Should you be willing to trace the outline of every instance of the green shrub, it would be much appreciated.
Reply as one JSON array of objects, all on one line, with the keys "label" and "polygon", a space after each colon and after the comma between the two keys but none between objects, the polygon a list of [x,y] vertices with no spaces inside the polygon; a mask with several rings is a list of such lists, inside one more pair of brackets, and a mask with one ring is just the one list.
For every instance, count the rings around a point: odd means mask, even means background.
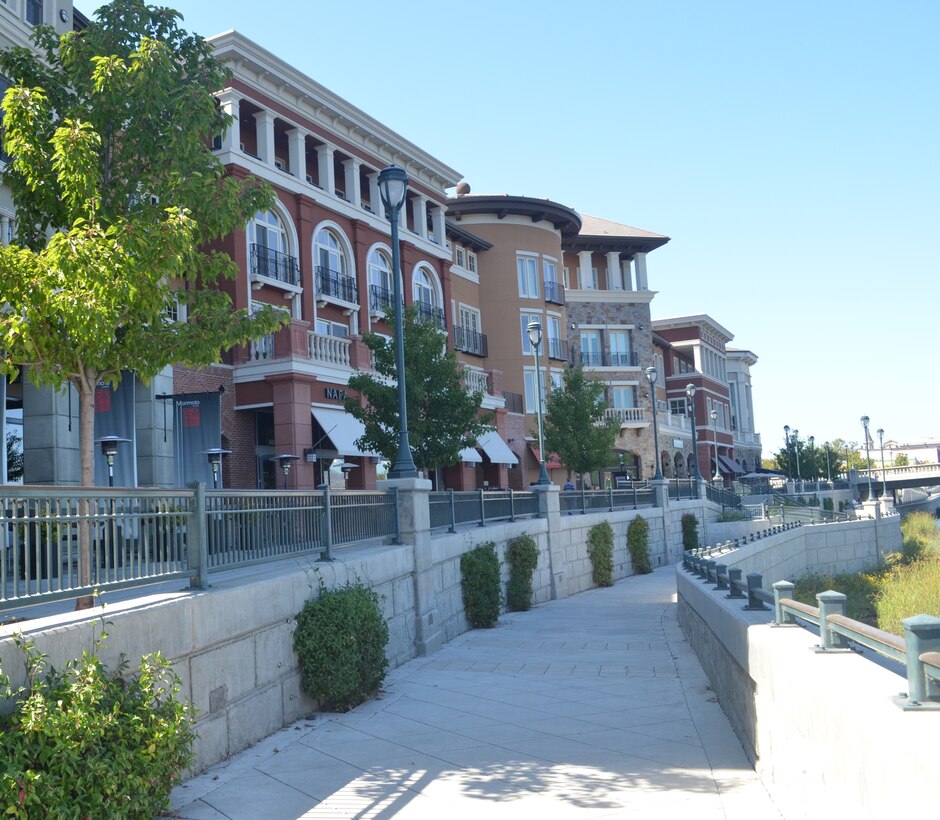
[{"label": "green shrub", "polygon": [[348,711],[376,693],[384,680],[388,665],[385,652],[389,636],[388,628],[381,613],[379,597],[373,590],[357,582],[335,590],[326,590],[321,581],[318,598],[307,602],[298,616],[292,644],[298,657],[302,675],[301,685],[304,692],[319,700],[324,707],[340,711]]},{"label": "green shrub", "polygon": [[823,508],[828,511],[834,511],[834,503],[832,497],[827,497],[823,499]]},{"label": "green shrub", "polygon": [[699,547],[698,532],[698,522],[696,516],[690,512],[682,514],[681,521],[682,542],[684,550],[691,550]]},{"label": "green shrub", "polygon": [[846,616],[874,626],[877,621],[875,606],[876,598],[884,582],[879,573],[845,573],[835,575],[811,572],[795,579],[794,599],[815,607],[819,605],[815,594],[828,590],[833,590],[846,594]]},{"label": "green shrub", "polygon": [[926,512],[916,512],[905,516],[901,521],[903,562],[913,562],[932,555],[940,555],[940,531],[933,516]]},{"label": "green shrub", "polygon": [[903,635],[902,619],[919,614],[925,614],[940,618],[940,559],[928,557],[906,565],[899,565],[888,571],[876,597],[877,624],[880,629],[899,635]]},{"label": "green shrub", "polygon": [[627,545],[632,561],[634,572],[638,574],[647,574],[653,571],[649,556],[648,543],[649,524],[642,516],[638,516],[628,525],[627,534]]},{"label": "green shrub", "polygon": [[745,520],[746,517],[744,512],[739,510],[724,508],[717,518],[717,522],[728,522]]},{"label": "green shrub", "polygon": [[128,663],[123,660],[115,675],[109,672],[98,657],[104,635],[80,659],[68,661],[64,670],[51,669],[43,676],[44,659],[31,642],[19,637],[16,644],[25,652],[29,686],[14,692],[4,679],[6,711],[12,706],[12,713],[0,715],[0,803],[5,809],[4,817],[27,818],[150,818],[168,808],[170,792],[192,760],[193,735],[191,707],[177,700],[181,682],[160,652],[142,657],[135,673],[128,675]]},{"label": "green shrub", "polygon": [[498,621],[500,602],[500,571],[499,562],[494,542],[485,542],[461,556],[460,564],[462,576],[461,583],[466,616],[471,628],[492,628]]},{"label": "green shrub", "polygon": [[533,590],[532,585],[532,577],[538,561],[538,552],[535,541],[527,534],[523,534],[507,542],[506,559],[509,565],[509,578],[507,586],[507,606],[512,611],[528,611],[531,607]]},{"label": "green shrub", "polygon": [[587,551],[592,564],[592,577],[595,584],[601,587],[608,587],[613,585],[613,543],[614,539],[612,527],[608,522],[604,522],[591,528],[588,535]]}]

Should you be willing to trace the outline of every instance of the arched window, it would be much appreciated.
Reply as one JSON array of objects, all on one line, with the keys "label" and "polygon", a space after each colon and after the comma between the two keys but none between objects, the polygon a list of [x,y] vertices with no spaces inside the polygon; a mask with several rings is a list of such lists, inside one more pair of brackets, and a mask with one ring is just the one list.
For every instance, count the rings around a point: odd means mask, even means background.
[{"label": "arched window", "polygon": [[350,263],[347,254],[347,246],[333,229],[324,227],[316,232],[314,254],[316,262],[315,278],[317,298],[327,297],[351,304],[359,304],[358,288],[355,278],[350,272]]},{"label": "arched window", "polygon": [[676,453],[674,459],[675,478],[681,478],[685,476],[684,463],[683,457],[681,453]]},{"label": "arched window", "polygon": [[693,476],[695,463],[693,454],[689,453],[687,460],[687,473],[689,477]]},{"label": "arched window", "polygon": [[419,318],[425,321],[432,322],[442,329],[446,328],[445,316],[441,304],[441,298],[435,275],[427,267],[417,267],[413,274],[413,299],[418,309]]},{"label": "arched window", "polygon": [[339,239],[331,230],[324,228],[319,231],[316,237],[316,255],[318,270],[323,269],[334,274],[347,275],[346,259],[342,244]]},{"label": "arched window", "polygon": [[287,232],[281,219],[274,211],[258,212],[250,222],[248,227],[249,249],[252,274],[292,285],[299,285],[299,267],[295,256],[290,254]]},{"label": "arched window", "polygon": [[394,283],[392,277],[392,266],[390,258],[384,250],[377,248],[370,253],[368,261],[368,270],[370,294],[370,311],[377,313],[383,313],[386,308],[393,305]]}]

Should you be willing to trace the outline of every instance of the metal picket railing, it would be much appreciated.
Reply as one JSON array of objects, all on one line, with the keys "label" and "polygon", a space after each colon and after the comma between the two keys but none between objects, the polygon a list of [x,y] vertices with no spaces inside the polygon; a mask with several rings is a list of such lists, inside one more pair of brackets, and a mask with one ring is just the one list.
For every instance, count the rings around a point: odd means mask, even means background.
[{"label": "metal picket railing", "polygon": [[460,491],[448,490],[432,492],[429,497],[430,525],[432,530],[446,527],[449,532],[455,532],[458,524],[476,524],[482,528],[487,522],[502,520],[514,521],[518,517],[538,517],[540,513],[538,495],[531,491],[494,491],[481,489],[474,491]]}]

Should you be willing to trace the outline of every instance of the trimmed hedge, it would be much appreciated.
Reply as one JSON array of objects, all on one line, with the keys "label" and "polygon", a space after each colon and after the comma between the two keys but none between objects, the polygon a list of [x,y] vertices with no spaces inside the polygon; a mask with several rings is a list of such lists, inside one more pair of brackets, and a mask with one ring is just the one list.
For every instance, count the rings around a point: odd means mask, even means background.
[{"label": "trimmed hedge", "polygon": [[298,616],[293,641],[302,673],[301,686],[304,692],[319,700],[322,706],[339,711],[347,711],[370,698],[379,690],[387,672],[388,662],[385,652],[389,637],[388,627],[381,613],[379,597],[373,590],[357,582],[335,590],[328,590],[321,584],[318,599],[307,602]]},{"label": "trimmed hedge", "polygon": [[592,579],[597,586],[608,587],[613,585],[613,547],[614,537],[611,525],[606,521],[591,528],[588,535],[588,542],[587,551],[592,564]]},{"label": "trimmed hedge", "polygon": [[532,537],[527,534],[523,534],[507,542],[506,559],[510,569],[507,587],[507,605],[510,611],[526,611],[531,608],[533,591],[532,584],[532,577],[538,561],[538,553],[536,544]]},{"label": "trimmed hedge", "polygon": [[681,520],[682,541],[684,550],[690,550],[695,549],[699,546],[698,531],[698,522],[696,517],[693,513],[689,512],[682,515]]},{"label": "trimmed hedge", "polygon": [[638,574],[647,574],[653,571],[649,555],[648,544],[649,524],[643,517],[638,515],[628,526],[627,533],[627,545],[632,561],[634,572]]},{"label": "trimmed hedge", "polygon": [[480,545],[461,556],[460,565],[462,576],[461,584],[466,616],[471,628],[492,628],[498,622],[500,603],[500,566],[494,543],[490,541]]}]

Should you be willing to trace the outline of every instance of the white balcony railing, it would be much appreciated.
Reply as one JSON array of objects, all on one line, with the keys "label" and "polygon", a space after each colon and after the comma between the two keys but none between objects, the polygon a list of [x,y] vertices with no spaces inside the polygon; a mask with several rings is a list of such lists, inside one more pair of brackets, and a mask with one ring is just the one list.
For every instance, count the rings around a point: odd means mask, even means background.
[{"label": "white balcony railing", "polygon": [[250,345],[250,360],[254,362],[257,361],[266,361],[274,358],[274,338],[273,334],[269,334],[257,339],[251,340]]},{"label": "white balcony railing", "polygon": [[620,422],[621,426],[648,423],[646,408],[635,407],[633,408],[608,408],[605,412],[606,418],[617,418]]},{"label": "white balcony railing", "polygon": [[473,392],[482,392],[485,396],[488,392],[488,384],[487,373],[485,370],[468,367],[464,367],[463,376],[465,385],[468,391]]},{"label": "white balcony railing", "polygon": [[317,333],[310,331],[308,335],[308,351],[311,359],[321,363],[346,368],[350,368],[350,340],[335,336]]}]

